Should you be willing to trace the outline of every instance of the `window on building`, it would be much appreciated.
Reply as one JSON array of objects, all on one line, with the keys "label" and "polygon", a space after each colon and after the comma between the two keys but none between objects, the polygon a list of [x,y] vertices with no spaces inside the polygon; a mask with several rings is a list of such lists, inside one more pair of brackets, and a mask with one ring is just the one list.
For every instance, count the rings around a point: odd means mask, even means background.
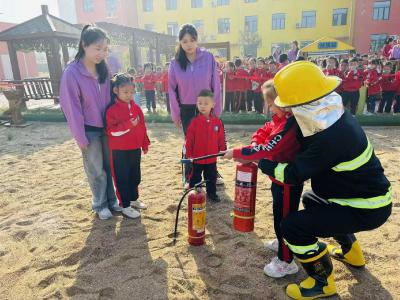
[{"label": "window on building", "polygon": [[178,23],[172,22],[168,23],[167,24],[167,33],[170,35],[174,36],[178,36],[179,26],[178,28]]},{"label": "window on building", "polygon": [[385,34],[374,34],[370,36],[371,47],[371,51],[375,52],[380,50],[382,48],[387,37],[387,35]]},{"label": "window on building", "polygon": [[146,12],[154,11],[153,10],[153,0],[142,0],[143,11]]},{"label": "window on building", "polygon": [[245,31],[248,32],[257,32],[257,16],[245,16]]},{"label": "window on building", "polygon": [[218,20],[218,33],[222,34],[225,33],[229,33],[230,31],[230,19],[228,18],[221,18],[219,19]]},{"label": "window on building", "polygon": [[93,0],[83,0],[83,8],[84,12],[92,12],[94,9],[94,5]]},{"label": "window on building", "polygon": [[154,24],[144,24],[144,29],[150,31],[154,31]]},{"label": "window on building", "polygon": [[191,0],[191,7],[194,8],[199,8],[203,7],[203,0]]},{"label": "window on building", "polygon": [[376,20],[388,20],[389,18],[391,1],[375,1],[373,8],[373,19]]},{"label": "window on building", "polygon": [[228,0],[216,0],[217,7],[218,6],[230,5],[229,4],[230,1]]},{"label": "window on building", "polygon": [[243,46],[244,50],[244,56],[246,56],[257,57],[257,53],[258,45],[256,44],[248,44]]},{"label": "window on building", "polygon": [[316,26],[316,11],[304,11],[302,12],[302,16],[301,27],[304,28],[311,28]]},{"label": "window on building", "polygon": [[166,0],[166,9],[169,10],[177,10],[177,0]]},{"label": "window on building", "polygon": [[257,2],[257,0],[244,0],[245,3],[253,3]]},{"label": "window on building", "polygon": [[285,29],[285,14],[283,13],[275,13],[277,14],[272,14],[272,30],[278,30]]},{"label": "window on building", "polygon": [[193,25],[196,29],[199,34],[202,35],[204,34],[204,21],[202,20],[194,20],[192,23]]},{"label": "window on building", "polygon": [[106,9],[107,17],[114,17],[116,13],[117,7],[117,0],[106,0]]},{"label": "window on building", "polygon": [[332,25],[335,26],[339,26],[346,25],[347,23],[347,19],[348,9],[346,8],[339,8],[333,10],[333,18]]}]

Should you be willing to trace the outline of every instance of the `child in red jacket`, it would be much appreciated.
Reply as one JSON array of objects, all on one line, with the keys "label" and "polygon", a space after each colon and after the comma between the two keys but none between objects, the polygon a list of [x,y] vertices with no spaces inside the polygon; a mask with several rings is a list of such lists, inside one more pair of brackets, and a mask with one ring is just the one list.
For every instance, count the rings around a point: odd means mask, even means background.
[{"label": "child in red jacket", "polygon": [[381,84],[380,86],[381,79],[376,69],[379,64],[379,60],[377,59],[370,60],[366,71],[364,76],[365,80],[364,83],[367,88],[367,95],[368,93],[367,102],[367,110],[366,115],[371,115],[375,113],[376,102],[381,99]]},{"label": "child in red jacket", "polygon": [[363,83],[363,71],[358,69],[359,65],[359,62],[357,58],[352,58],[349,63],[349,67],[346,71],[341,73],[342,82],[341,86],[342,90],[342,98],[344,106],[347,106],[350,102],[350,110],[353,115],[355,115],[360,95],[359,91]]},{"label": "child in red jacket", "polygon": [[398,83],[395,79],[395,75],[392,71],[393,65],[389,62],[388,62],[384,65],[383,70],[382,79],[381,83],[382,91],[382,98],[379,104],[378,109],[378,113],[390,113],[394,97],[395,97],[395,93],[398,87]]},{"label": "child in red jacket", "polygon": [[236,79],[234,78],[235,74],[235,66],[233,62],[229,61],[228,60],[225,64],[225,70],[224,68],[225,78],[225,100],[224,111],[227,112],[233,112],[234,110],[234,103],[235,89],[235,85]]},{"label": "child in red jacket", "polygon": [[[277,95],[272,79],[263,84],[262,89],[264,98],[273,115],[272,120],[256,131],[253,135],[251,142],[251,146],[227,150],[224,158],[233,158],[241,162],[256,161],[265,158],[279,162],[290,162],[294,160],[296,153],[300,150],[300,146],[296,138],[298,128],[293,115],[275,106],[274,101]],[[303,189],[303,185],[293,186],[284,184],[272,178],[271,190],[273,199],[274,227],[277,239],[271,241],[266,244],[267,248],[277,252],[277,257],[264,267],[264,273],[271,277],[277,278],[296,273],[298,268],[293,258],[293,254],[286,245],[283,240],[280,224],[283,219],[291,212],[297,211]]]},{"label": "child in red jacket", "polygon": [[112,80],[112,95],[114,102],[108,109],[106,113],[106,132],[108,136],[108,140],[110,152],[110,161],[111,169],[117,196],[124,215],[130,218],[137,218],[141,214],[133,208],[142,209],[146,208],[145,204],[138,200],[139,196],[138,189],[141,179],[140,160],[141,162],[141,150],[146,155],[150,142],[146,130],[143,112],[133,99],[133,95],[135,90],[134,85],[130,76],[125,74],[116,74]]},{"label": "child in red jacket", "polygon": [[396,100],[394,105],[393,106],[393,115],[395,115],[399,113],[400,111],[400,70],[396,72],[395,76],[395,80],[397,84],[397,88],[395,94],[395,100]]},{"label": "child in red jacket", "polygon": [[235,93],[234,108],[234,112],[238,112],[240,111],[244,112],[246,111],[246,107],[245,100],[246,96],[245,93],[248,88],[249,81],[248,78],[248,72],[243,68],[241,59],[237,58],[234,62],[236,70],[235,75],[236,80],[235,81]]},{"label": "child in red jacket", "polygon": [[[226,150],[225,134],[223,124],[221,120],[213,114],[213,109],[215,105],[213,93],[209,90],[202,90],[199,94],[197,100],[197,108],[200,114],[192,120],[187,130],[185,145],[186,155],[187,158],[192,158],[217,153]],[[191,173],[189,175],[189,186],[190,188],[201,181],[202,173],[204,174],[204,178],[206,181],[207,198],[213,202],[219,202],[220,200],[216,192],[216,183],[217,177],[216,158],[210,158],[194,162]]]},{"label": "child in red jacket", "polygon": [[153,113],[157,112],[156,111],[155,90],[155,85],[157,81],[157,78],[153,71],[153,68],[151,63],[149,63],[144,66],[144,76],[139,81],[143,82],[143,86],[145,93],[146,102],[147,110],[148,113],[151,113],[151,108],[153,109]]}]

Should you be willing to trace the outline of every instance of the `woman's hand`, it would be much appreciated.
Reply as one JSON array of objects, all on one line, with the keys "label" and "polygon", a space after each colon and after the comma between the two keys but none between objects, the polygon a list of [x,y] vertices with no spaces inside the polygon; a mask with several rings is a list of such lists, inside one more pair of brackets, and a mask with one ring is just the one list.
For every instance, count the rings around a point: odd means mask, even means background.
[{"label": "woman's hand", "polygon": [[178,128],[182,128],[182,124],[180,119],[179,119],[175,121],[174,122],[175,126]]},{"label": "woman's hand", "polygon": [[233,149],[229,149],[225,151],[225,155],[221,157],[224,159],[232,159],[233,157]]}]

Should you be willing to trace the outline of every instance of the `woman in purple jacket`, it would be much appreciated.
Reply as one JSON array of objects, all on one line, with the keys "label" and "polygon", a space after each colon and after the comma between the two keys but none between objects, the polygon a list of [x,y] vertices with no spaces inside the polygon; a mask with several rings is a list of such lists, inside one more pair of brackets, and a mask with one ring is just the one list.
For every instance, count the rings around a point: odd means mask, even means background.
[{"label": "woman in purple jacket", "polygon": [[110,101],[110,85],[109,72],[105,61],[108,51],[109,38],[103,30],[94,26],[88,25],[83,28],[79,45],[79,49],[74,61],[69,64],[64,71],[61,81],[60,90],[60,103],[72,134],[82,152],[84,169],[93,195],[92,208],[98,215],[100,219],[108,219],[112,217],[110,209],[116,211],[121,211],[115,193],[110,172],[107,142],[104,132],[104,119],[105,111]]},{"label": "woman in purple jacket", "polygon": [[[215,102],[214,114],[218,117],[221,113],[221,85],[216,62],[212,53],[198,47],[198,34],[194,26],[190,24],[186,24],[181,27],[179,34],[179,46],[174,59],[170,62],[168,89],[170,102],[171,116],[173,121],[178,128],[182,128],[185,135],[190,122],[196,115],[196,103],[197,97],[201,90],[208,89],[214,92]],[[186,167],[185,172],[186,179],[190,170]]]}]

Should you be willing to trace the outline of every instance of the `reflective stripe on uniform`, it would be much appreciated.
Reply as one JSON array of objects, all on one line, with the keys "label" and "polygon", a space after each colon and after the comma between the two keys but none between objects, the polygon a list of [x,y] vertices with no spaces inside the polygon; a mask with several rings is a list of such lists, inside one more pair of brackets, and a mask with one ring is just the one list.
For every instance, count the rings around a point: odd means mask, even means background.
[{"label": "reflective stripe on uniform", "polygon": [[275,179],[283,183],[284,183],[284,171],[286,167],[289,164],[285,163],[278,163],[274,170],[274,175]]},{"label": "reflective stripe on uniform", "polygon": [[313,244],[305,246],[300,246],[292,245],[289,243],[284,239],[285,244],[286,244],[291,251],[296,254],[306,254],[310,252],[318,252],[319,250],[319,246],[317,242]]},{"label": "reflective stripe on uniform", "polygon": [[332,168],[334,171],[339,172],[348,171],[352,171],[360,167],[365,164],[369,161],[371,157],[373,152],[373,148],[369,140],[368,139],[368,144],[366,149],[364,150],[362,154],[352,160],[345,162],[343,162],[339,164]]},{"label": "reflective stripe on uniform", "polygon": [[374,209],[386,206],[392,202],[391,191],[391,186],[388,191],[385,195],[378,196],[370,198],[361,198],[339,199],[328,199],[328,201],[339,204],[339,205],[348,206],[356,208],[367,209]]}]

